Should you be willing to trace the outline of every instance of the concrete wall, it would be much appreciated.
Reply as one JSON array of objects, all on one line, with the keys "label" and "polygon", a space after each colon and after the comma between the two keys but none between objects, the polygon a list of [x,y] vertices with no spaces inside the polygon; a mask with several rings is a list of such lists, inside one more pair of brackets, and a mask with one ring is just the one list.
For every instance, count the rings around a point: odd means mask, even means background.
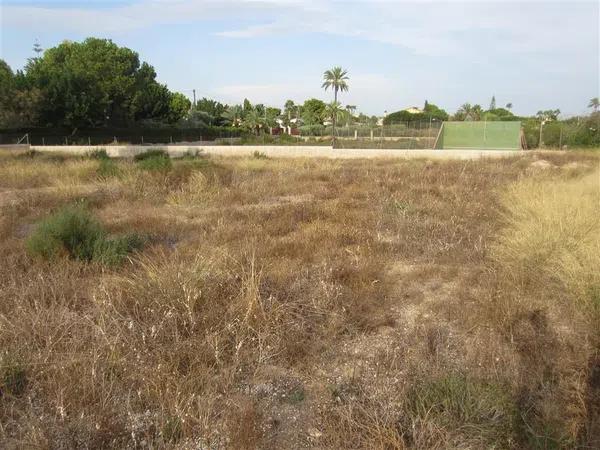
[{"label": "concrete wall", "polygon": [[0,145],[0,152],[20,153],[24,153],[30,150],[30,145],[28,144],[2,144],[4,145]]},{"label": "concrete wall", "polygon": [[[244,146],[240,145],[222,146],[195,146],[167,145],[151,147],[165,149],[173,157],[181,156],[189,152],[193,154],[204,154],[226,156],[249,156],[258,151],[270,157],[283,157],[300,158],[304,157],[319,158],[416,158],[439,159],[459,159],[464,160],[484,158],[512,157],[524,154],[518,151],[470,150],[415,150],[393,149],[347,149],[339,148],[333,149],[329,146]],[[132,157],[137,154],[147,151],[150,147],[138,145],[112,145],[108,146],[30,146],[34,150],[46,152],[57,152],[83,155],[93,150],[103,148],[112,157]]]}]

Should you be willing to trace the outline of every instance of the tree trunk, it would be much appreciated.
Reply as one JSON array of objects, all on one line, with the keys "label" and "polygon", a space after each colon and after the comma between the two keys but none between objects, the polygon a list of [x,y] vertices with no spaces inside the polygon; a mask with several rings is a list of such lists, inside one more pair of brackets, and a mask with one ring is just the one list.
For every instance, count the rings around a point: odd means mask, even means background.
[{"label": "tree trunk", "polygon": [[[336,111],[334,111],[332,119],[332,148],[335,148],[336,138],[335,138],[336,118]],[[336,86],[334,89],[334,105],[337,104],[337,96],[338,90]]]}]

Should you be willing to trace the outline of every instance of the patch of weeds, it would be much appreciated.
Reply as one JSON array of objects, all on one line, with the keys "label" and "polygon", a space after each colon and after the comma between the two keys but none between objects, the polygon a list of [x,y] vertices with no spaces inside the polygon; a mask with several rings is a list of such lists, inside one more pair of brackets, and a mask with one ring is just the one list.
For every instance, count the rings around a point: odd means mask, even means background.
[{"label": "patch of weeds", "polygon": [[477,380],[471,380],[462,375],[449,375],[442,378],[420,382],[409,391],[405,407],[405,411],[409,417],[409,422],[417,419],[421,421],[432,421],[438,427],[459,432],[464,439],[481,439],[486,442],[495,443],[501,447],[513,441],[517,422],[517,407],[507,389],[500,385]]},{"label": "patch of weeds", "polygon": [[168,156],[167,152],[163,149],[157,148],[152,148],[142,153],[136,154],[134,157],[134,161],[138,162],[141,161],[161,156]]},{"label": "patch of weeds", "polygon": [[89,260],[93,259],[94,249],[97,241],[104,239],[105,234],[99,222],[95,220],[83,206],[77,205],[63,208],[41,221],[26,243],[28,250],[33,254],[39,255],[47,259],[53,258],[65,252],[74,259]]},{"label": "patch of weeds", "polygon": [[386,205],[386,211],[388,214],[405,216],[409,214],[412,208],[409,203],[398,199],[391,199]]},{"label": "patch of weeds", "polygon": [[109,160],[110,158],[107,152],[104,148],[98,148],[100,149],[95,149],[89,152],[88,151],[88,156],[90,159],[105,160]]},{"label": "patch of weeds", "polygon": [[295,404],[301,403],[305,398],[305,392],[303,386],[296,386],[289,394],[286,398],[288,403]]},{"label": "patch of weeds", "polygon": [[266,159],[270,159],[266,154],[257,150],[253,152],[252,157],[255,159],[260,159],[264,160]]},{"label": "patch of weeds", "polygon": [[5,363],[4,367],[1,369],[0,388],[0,396],[7,394],[17,397],[23,395],[27,387],[28,383],[27,373],[24,367],[17,362],[10,361]]},{"label": "patch of weeds", "polygon": [[33,149],[30,149],[26,151],[21,153],[18,153],[15,155],[16,159],[32,159],[40,155],[40,152]]},{"label": "patch of weeds", "polygon": [[143,248],[146,243],[146,238],[135,233],[131,233],[126,235],[113,238],[108,238],[97,241],[94,246],[93,260],[104,265],[118,265],[124,260],[126,256],[136,250]]},{"label": "patch of weeds", "polygon": [[113,160],[109,159],[100,159],[98,168],[96,172],[99,178],[109,178],[118,176],[120,174],[120,170],[117,164]]},{"label": "patch of weeds", "polygon": [[330,388],[333,399],[337,402],[342,403],[347,403],[354,400],[360,396],[361,392],[360,386],[356,382],[354,379],[350,379],[339,384],[335,385]]},{"label": "patch of weeds", "polygon": [[81,205],[66,207],[54,213],[42,221],[27,241],[26,245],[29,252],[47,259],[51,259],[66,253],[70,258],[86,261],[97,261],[104,264],[111,265],[120,263],[128,253],[142,247],[145,242],[139,235],[132,234],[114,238],[109,238],[100,223]]},{"label": "patch of weeds", "polygon": [[595,313],[600,313],[600,284],[593,284],[588,287],[588,295],[590,302],[592,308]]},{"label": "patch of weeds", "polygon": [[134,161],[136,161],[140,169],[150,171],[167,171],[171,169],[172,165],[171,159],[165,150],[159,149],[151,149],[143,153],[138,154],[134,156]]},{"label": "patch of weeds", "polygon": [[183,436],[183,430],[182,423],[180,418],[176,416],[169,416],[165,422],[162,429],[162,437],[165,442],[174,443],[178,442]]}]

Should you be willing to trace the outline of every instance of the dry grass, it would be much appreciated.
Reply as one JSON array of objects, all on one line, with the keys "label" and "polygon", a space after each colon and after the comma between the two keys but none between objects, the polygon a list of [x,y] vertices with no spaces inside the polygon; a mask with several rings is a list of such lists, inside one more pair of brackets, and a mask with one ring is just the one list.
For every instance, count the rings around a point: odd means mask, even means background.
[{"label": "dry grass", "polygon": [[[543,448],[594,445],[598,430],[597,284],[598,248],[595,157],[583,154],[551,157],[555,170],[530,171],[530,158],[474,162],[287,160],[247,158],[177,160],[170,169],[147,172],[131,161],[117,161],[118,170],[100,170],[101,161],[3,158],[0,164],[1,179],[7,192],[0,192],[0,250],[6,259],[0,270],[0,438],[3,448],[417,448]],[[117,267],[62,258],[49,262],[28,256],[24,243],[41,218],[77,200],[84,202],[110,233],[138,233],[150,236],[149,245],[136,257]],[[67,172],[71,189],[61,188]],[[578,167],[560,169],[575,161]]]}]

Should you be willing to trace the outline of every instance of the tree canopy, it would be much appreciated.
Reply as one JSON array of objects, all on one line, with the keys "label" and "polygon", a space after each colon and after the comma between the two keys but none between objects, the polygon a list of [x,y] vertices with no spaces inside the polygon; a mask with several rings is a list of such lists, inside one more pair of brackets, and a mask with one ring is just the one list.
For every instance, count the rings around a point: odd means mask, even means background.
[{"label": "tree canopy", "polygon": [[175,123],[189,111],[189,101],[183,95],[170,92],[167,87],[157,81],[155,69],[145,62],[141,62],[137,53],[127,48],[118,46],[109,39],[88,38],[82,42],[65,41],[57,46],[44,51],[42,56],[29,59],[23,72],[9,77],[10,68],[3,62],[0,68],[0,96],[7,89],[11,90],[12,96],[22,98],[21,104],[7,103],[12,116],[24,116],[26,108],[34,105],[36,109],[35,119],[37,123],[28,125],[71,127],[129,126],[137,122],[147,120],[170,123]]}]

